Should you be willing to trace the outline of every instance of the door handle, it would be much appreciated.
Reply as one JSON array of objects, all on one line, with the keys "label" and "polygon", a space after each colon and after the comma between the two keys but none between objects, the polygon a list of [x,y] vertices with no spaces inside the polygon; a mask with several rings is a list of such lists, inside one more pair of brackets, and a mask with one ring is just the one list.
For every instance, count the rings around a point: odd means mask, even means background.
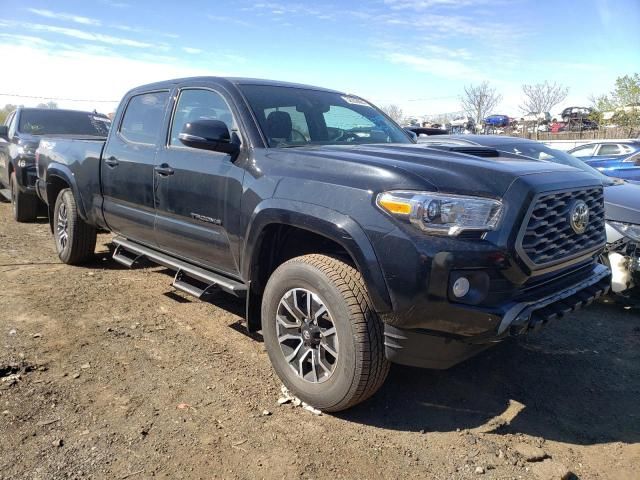
[{"label": "door handle", "polygon": [[112,156],[105,159],[105,163],[109,166],[111,167],[115,167],[119,165],[119,162],[116,157]]},{"label": "door handle", "polygon": [[167,164],[163,164],[158,166],[154,167],[154,171],[158,174],[162,176],[174,175],[174,169],[172,168]]}]

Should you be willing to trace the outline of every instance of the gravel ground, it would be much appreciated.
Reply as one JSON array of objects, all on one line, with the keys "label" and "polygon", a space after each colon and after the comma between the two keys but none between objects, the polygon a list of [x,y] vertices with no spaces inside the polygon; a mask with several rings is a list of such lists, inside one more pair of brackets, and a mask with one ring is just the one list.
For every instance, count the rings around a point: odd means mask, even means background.
[{"label": "gravel ground", "polygon": [[337,478],[530,479],[640,479],[640,308],[631,301],[608,299],[549,327],[541,333],[505,343],[448,371],[430,371],[394,366],[385,385],[374,398],[345,413],[319,416],[292,404],[278,405],[281,385],[271,370],[260,336],[248,336],[242,328],[242,304],[223,294],[206,304],[172,290],[170,273],[160,267],[124,269],[110,259],[108,235],[100,235],[95,261],[81,268],[59,264],[45,220],[31,225],[13,223],[7,203],[0,206],[0,479],[103,478],[107,479],[186,478]]}]

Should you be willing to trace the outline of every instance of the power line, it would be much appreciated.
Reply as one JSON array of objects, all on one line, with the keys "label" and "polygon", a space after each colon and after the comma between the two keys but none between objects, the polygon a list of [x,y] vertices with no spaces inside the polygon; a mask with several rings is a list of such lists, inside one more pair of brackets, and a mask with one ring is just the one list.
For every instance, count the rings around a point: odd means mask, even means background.
[{"label": "power line", "polygon": [[70,101],[83,102],[106,103],[118,103],[120,100],[104,100],[82,99],[78,99],[55,97],[35,96],[14,94],[6,93],[0,93],[0,96],[22,98],[36,99],[45,100]]}]

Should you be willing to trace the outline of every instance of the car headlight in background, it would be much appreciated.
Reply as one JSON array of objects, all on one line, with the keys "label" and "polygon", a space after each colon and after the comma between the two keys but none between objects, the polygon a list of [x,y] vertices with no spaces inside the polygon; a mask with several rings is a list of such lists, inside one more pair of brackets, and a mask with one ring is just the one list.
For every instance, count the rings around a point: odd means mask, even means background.
[{"label": "car headlight in background", "polygon": [[608,224],[620,233],[625,236],[636,242],[640,242],[640,225],[613,221],[609,221]]},{"label": "car headlight in background", "polygon": [[399,218],[405,219],[427,232],[434,234],[456,236],[462,232],[471,230],[480,231],[494,230],[498,226],[503,210],[502,201],[486,198],[427,192],[405,191],[390,191],[381,193],[377,196],[376,203],[379,207],[388,213]]},{"label": "car headlight in background", "polygon": [[22,145],[24,146],[18,146],[17,149],[17,154],[20,155],[24,155],[31,156],[35,154],[35,149],[31,147]]}]

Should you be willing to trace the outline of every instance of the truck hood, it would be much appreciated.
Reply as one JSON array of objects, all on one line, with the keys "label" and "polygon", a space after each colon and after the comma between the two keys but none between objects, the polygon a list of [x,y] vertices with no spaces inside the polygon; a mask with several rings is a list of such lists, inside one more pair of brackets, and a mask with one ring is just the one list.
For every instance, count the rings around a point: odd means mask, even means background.
[{"label": "truck hood", "polygon": [[604,189],[605,203],[605,214],[607,220],[616,221],[625,223],[640,224],[640,185],[626,182],[609,186]]},{"label": "truck hood", "polygon": [[[518,159],[498,157],[485,158],[428,148],[417,144],[405,145],[389,144],[342,146],[320,146],[280,149],[270,149],[270,155],[275,153],[284,160],[289,160],[297,167],[324,171],[339,170],[356,178],[358,169],[367,166],[374,167],[382,176],[386,170],[390,180],[399,176],[419,178],[430,189],[465,194],[478,194],[492,196],[502,196],[516,179],[524,176],[545,173],[552,173],[559,179],[564,171],[578,174],[579,170],[563,165],[526,159]],[[355,164],[352,169],[344,170],[344,162]]]}]

